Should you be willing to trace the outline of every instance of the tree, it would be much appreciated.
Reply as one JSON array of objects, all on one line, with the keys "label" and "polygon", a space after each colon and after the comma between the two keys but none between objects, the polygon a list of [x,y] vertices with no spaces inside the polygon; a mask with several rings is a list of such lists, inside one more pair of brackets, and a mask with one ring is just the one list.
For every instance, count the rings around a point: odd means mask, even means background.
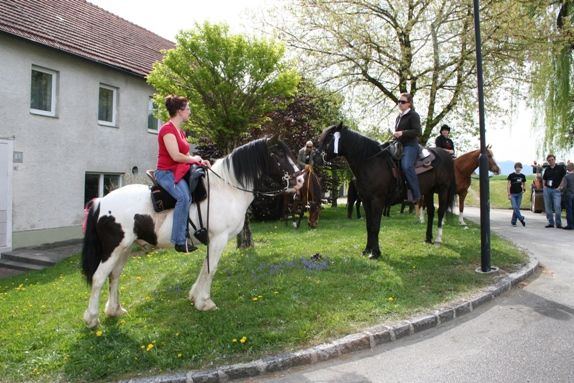
[{"label": "tree", "polygon": [[533,63],[531,94],[538,109],[543,112],[543,119],[546,127],[543,149],[549,152],[571,149],[574,144],[574,72],[572,68],[573,64],[574,44],[574,0],[561,0],[559,1],[552,1],[537,11],[538,27],[539,34],[545,37],[545,44],[535,44],[531,50],[531,59]]},{"label": "tree", "polygon": [[156,90],[155,100],[157,105],[162,105],[162,98],[169,94],[183,95],[187,97],[192,111],[187,127],[193,132],[193,137],[206,136],[226,154],[244,141],[250,129],[260,127],[266,120],[269,112],[282,108],[289,99],[295,94],[299,80],[298,72],[283,63],[284,45],[265,40],[250,39],[241,35],[230,35],[227,25],[214,25],[206,23],[190,31],[180,32],[176,37],[176,47],[166,52],[162,61],[155,64],[147,80]]},{"label": "tree", "polygon": [[[424,118],[422,142],[426,142],[434,128],[452,111],[476,104],[475,51],[472,2],[465,0],[407,0],[397,3],[393,0],[297,0],[289,9],[294,18],[276,27],[290,46],[296,49],[303,65],[313,71],[314,75],[350,93],[361,94],[370,108],[371,116],[385,116],[396,104],[400,92],[408,92],[416,96],[415,103]],[[482,51],[485,61],[485,92],[489,109],[496,110],[495,95],[510,80],[516,79],[524,62],[525,54],[520,36],[529,31],[533,22],[519,2],[512,0],[482,0]]]},{"label": "tree", "polygon": [[[147,80],[157,90],[154,99],[157,105],[163,105],[162,100],[168,94],[185,95],[188,99],[192,112],[187,128],[193,132],[192,139],[199,141],[197,137],[208,137],[209,141],[217,146],[220,152],[227,153],[246,140],[249,130],[259,128],[267,119],[267,114],[282,107],[296,92],[299,76],[297,72],[282,63],[285,47],[272,41],[249,39],[241,35],[230,35],[227,25],[214,25],[206,23],[190,31],[180,32],[176,37],[176,47],[166,52],[162,61],[155,64]],[[238,239],[238,247],[253,246],[248,217],[246,217],[244,228]]]}]

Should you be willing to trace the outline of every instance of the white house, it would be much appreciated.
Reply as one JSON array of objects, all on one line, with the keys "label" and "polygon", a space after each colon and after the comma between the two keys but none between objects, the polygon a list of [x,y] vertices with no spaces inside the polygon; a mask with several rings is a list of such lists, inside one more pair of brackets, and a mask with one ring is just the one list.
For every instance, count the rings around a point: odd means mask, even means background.
[{"label": "white house", "polygon": [[83,0],[1,0],[0,6],[0,252],[21,247],[80,238],[84,203],[90,199],[124,184],[142,180],[146,169],[155,167],[157,155],[157,135],[158,121],[151,116],[153,88],[146,84],[145,78],[154,63],[162,58],[161,50],[173,48],[173,43]]}]

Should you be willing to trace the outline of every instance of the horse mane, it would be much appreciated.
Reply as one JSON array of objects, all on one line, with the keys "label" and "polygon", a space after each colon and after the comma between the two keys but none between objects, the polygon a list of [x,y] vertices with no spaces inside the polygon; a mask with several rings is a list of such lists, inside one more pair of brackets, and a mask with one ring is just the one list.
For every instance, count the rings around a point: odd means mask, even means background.
[{"label": "horse mane", "polygon": [[250,142],[236,148],[228,155],[222,159],[221,165],[224,172],[236,180],[242,187],[246,188],[257,187],[261,182],[261,176],[269,167],[271,159],[267,145],[267,138],[262,138]]},{"label": "horse mane", "polygon": [[[344,126],[341,126],[341,133],[345,135],[345,146],[347,150],[352,149],[357,149],[353,154],[355,158],[361,162],[370,158],[377,154],[381,153],[380,143]],[[332,133],[332,131],[339,126],[334,125],[324,130],[319,138],[319,142],[323,142],[326,136]]]}]

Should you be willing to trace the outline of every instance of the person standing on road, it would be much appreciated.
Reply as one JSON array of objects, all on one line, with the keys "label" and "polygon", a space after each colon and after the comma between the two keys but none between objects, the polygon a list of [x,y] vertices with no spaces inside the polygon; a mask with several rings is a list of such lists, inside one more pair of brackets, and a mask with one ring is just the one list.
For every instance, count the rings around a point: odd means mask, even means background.
[{"label": "person standing on road", "polygon": [[545,170],[543,176],[543,193],[546,215],[548,223],[545,227],[548,228],[552,228],[556,223],[556,228],[562,228],[561,221],[561,193],[558,188],[566,172],[563,166],[556,165],[556,159],[553,154],[549,154],[546,159],[548,163],[548,167]]},{"label": "person standing on road", "polygon": [[566,213],[567,225],[562,229],[569,230],[574,230],[574,163],[568,162],[566,167],[567,173],[563,178],[561,183],[559,187],[560,190],[565,193],[566,199]]},{"label": "person standing on road", "polygon": [[513,212],[511,220],[511,225],[516,226],[517,219],[525,227],[525,219],[520,212],[520,208],[523,194],[525,190],[526,177],[521,173],[522,169],[522,164],[518,161],[514,166],[515,172],[508,175],[507,179],[508,181],[507,187],[508,197],[510,199]]}]

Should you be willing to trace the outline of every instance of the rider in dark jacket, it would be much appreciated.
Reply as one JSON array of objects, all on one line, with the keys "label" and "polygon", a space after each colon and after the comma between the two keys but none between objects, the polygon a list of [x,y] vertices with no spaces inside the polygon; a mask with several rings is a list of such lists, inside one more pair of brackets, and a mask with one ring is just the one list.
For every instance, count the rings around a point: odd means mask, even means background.
[{"label": "rider in dark jacket", "polygon": [[450,130],[451,128],[447,125],[445,124],[441,126],[440,131],[440,135],[436,137],[435,144],[436,147],[442,148],[446,150],[454,157],[454,145],[453,141],[449,138]]}]

